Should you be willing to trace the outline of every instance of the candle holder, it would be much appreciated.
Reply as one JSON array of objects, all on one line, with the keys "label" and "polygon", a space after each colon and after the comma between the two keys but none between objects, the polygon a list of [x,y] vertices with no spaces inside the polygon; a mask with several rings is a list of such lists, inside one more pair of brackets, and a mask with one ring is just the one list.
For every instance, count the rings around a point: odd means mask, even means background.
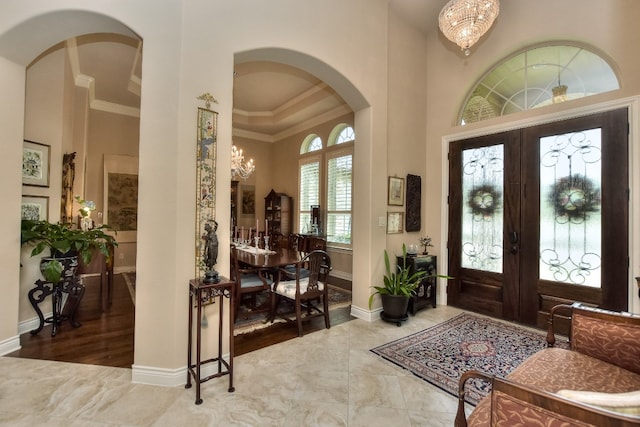
[{"label": "candle holder", "polygon": [[269,236],[265,235],[264,238],[264,249],[268,251],[269,249],[270,251],[269,240]]},{"label": "candle holder", "polygon": [[257,236],[255,238],[254,236],[255,248],[257,249],[259,248],[260,238],[261,237]]}]

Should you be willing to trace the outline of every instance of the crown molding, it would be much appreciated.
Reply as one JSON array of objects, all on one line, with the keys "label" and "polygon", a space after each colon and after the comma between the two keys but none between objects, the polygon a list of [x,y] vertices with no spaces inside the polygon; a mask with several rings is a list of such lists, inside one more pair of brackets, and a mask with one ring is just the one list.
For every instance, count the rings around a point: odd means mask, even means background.
[{"label": "crown molding", "polygon": [[[67,51],[75,86],[88,89],[89,101],[89,108],[96,110],[138,118],[140,117],[140,109],[137,107],[132,107],[107,101],[96,99],[95,94],[95,78],[81,73],[79,62],[77,44],[76,38],[72,38],[66,41]],[[134,65],[132,69],[128,89],[132,92],[140,96],[141,79],[133,74],[136,67],[134,60]],[[136,56],[136,61],[139,60],[140,44]]]},{"label": "crown molding", "polygon": [[236,136],[259,141],[274,143],[281,140],[302,132],[311,128],[347,114],[352,113],[352,111],[348,105],[344,104],[299,123],[273,135],[261,132],[250,131],[234,127],[232,130],[232,136]]}]

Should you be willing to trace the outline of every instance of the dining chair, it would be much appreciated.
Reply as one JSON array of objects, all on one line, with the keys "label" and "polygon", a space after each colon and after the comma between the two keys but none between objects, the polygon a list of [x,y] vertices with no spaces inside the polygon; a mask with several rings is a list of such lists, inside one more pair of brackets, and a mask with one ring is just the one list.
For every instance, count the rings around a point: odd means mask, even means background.
[{"label": "dining chair", "polygon": [[[276,316],[289,322],[297,324],[299,337],[303,336],[302,322],[320,316],[324,317],[326,329],[330,329],[330,323],[328,305],[328,279],[331,269],[331,260],[326,251],[316,250],[308,254],[298,263],[293,278],[291,272],[284,268],[280,270],[282,278],[289,278],[293,280],[278,280],[271,286],[271,310],[269,318],[272,322]],[[291,313],[278,313],[279,304],[284,297],[294,303],[295,320],[290,318]],[[309,275],[302,276],[302,265],[305,265]],[[303,318],[303,308],[305,313]]]},{"label": "dining chair", "polygon": [[240,307],[248,295],[249,299],[248,306],[252,311],[261,310],[268,311],[269,307],[266,303],[264,307],[258,307],[256,303],[256,295],[271,288],[273,281],[267,274],[265,269],[250,268],[244,264],[241,266],[238,260],[237,252],[238,250],[234,244],[231,244],[231,260],[230,279],[236,283],[235,289],[236,289],[234,313],[236,320]]}]

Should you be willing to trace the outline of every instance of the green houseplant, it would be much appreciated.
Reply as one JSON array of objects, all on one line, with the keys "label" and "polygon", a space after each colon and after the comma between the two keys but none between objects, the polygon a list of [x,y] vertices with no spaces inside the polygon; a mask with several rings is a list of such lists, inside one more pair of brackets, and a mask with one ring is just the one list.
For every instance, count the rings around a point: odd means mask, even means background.
[{"label": "green houseplant", "polygon": [[113,229],[106,224],[89,230],[75,229],[69,224],[52,223],[42,220],[22,220],[21,227],[21,245],[33,244],[35,245],[30,255],[35,256],[40,254],[46,249],[50,249],[50,258],[44,258],[41,267],[44,278],[49,282],[57,283],[61,280],[63,272],[63,264],[59,259],[63,257],[74,256],[81,257],[83,262],[87,264],[91,262],[94,251],[98,250],[108,259],[110,255],[109,246],[118,246],[114,236],[105,232]]},{"label": "green houseplant", "polygon": [[[417,288],[420,282],[427,274],[425,271],[417,271],[411,274],[408,267],[396,265],[396,271],[392,271],[388,254],[385,248],[384,257],[386,273],[383,277],[383,286],[371,286],[376,291],[369,296],[369,309],[371,309],[375,295],[381,295],[383,310],[387,318],[401,318],[406,316],[409,299],[413,290]],[[406,245],[403,244],[403,258],[407,257]]]},{"label": "green houseplant", "polygon": [[[427,275],[427,271],[417,271],[411,274],[407,263],[403,261],[403,265],[396,265],[396,271],[392,271],[388,254],[385,248],[384,255],[386,273],[383,277],[383,286],[372,286],[375,291],[369,296],[369,309],[371,309],[375,295],[380,295],[382,302],[383,311],[385,318],[398,321],[406,317],[407,310],[409,299],[413,292],[424,278],[430,277],[434,277],[450,279],[451,277],[443,275]],[[403,258],[406,259],[407,255],[406,245],[403,243]]]}]

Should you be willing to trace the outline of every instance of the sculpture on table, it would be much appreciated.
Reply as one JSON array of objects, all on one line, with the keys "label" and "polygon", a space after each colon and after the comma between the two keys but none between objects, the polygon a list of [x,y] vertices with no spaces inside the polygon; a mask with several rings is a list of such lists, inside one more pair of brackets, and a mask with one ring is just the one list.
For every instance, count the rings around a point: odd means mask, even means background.
[{"label": "sculpture on table", "polygon": [[214,220],[206,223],[204,229],[205,227],[206,234],[202,237],[205,241],[205,245],[204,262],[208,269],[205,274],[204,282],[211,283],[216,283],[220,280],[218,272],[213,268],[217,262],[218,252],[218,238],[216,233],[219,224]]}]

